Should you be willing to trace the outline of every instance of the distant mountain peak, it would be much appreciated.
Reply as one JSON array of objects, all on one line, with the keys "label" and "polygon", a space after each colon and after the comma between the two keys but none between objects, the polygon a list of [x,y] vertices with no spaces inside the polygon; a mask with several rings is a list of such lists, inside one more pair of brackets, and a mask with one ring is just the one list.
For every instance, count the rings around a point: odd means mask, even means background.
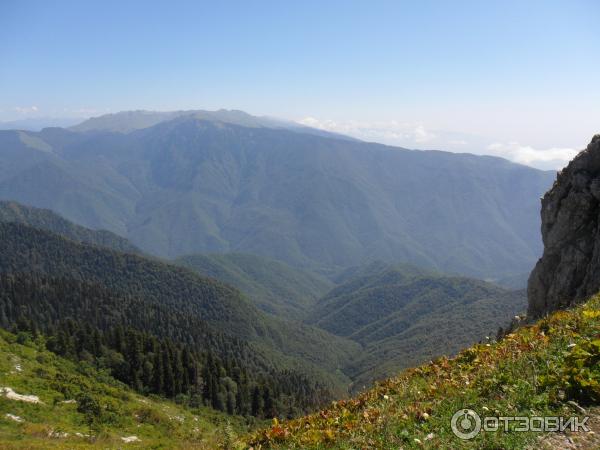
[{"label": "distant mountain peak", "polygon": [[356,139],[346,136],[309,127],[292,121],[266,116],[255,116],[241,110],[233,109],[219,109],[214,111],[200,110],[160,111],[139,110],[123,111],[90,118],[77,125],[70,127],[70,130],[78,132],[103,131],[123,133],[129,133],[133,131],[148,128],[166,122],[184,117],[201,120],[230,124],[252,128],[260,128],[283,129],[314,135],[352,140]]},{"label": "distant mountain peak", "polygon": [[[371,260],[402,261],[442,271],[495,279],[513,276],[529,270],[541,252],[538,209],[540,195],[547,189],[555,175],[493,158],[431,151],[415,151],[328,136],[316,136],[313,129],[286,128],[275,120],[227,110],[160,113],[130,111],[89,120],[87,132],[48,129],[27,135],[40,139],[54,150],[50,153],[38,150],[40,141],[24,143],[15,132],[0,132],[0,198],[52,209],[83,226],[106,229],[127,237],[142,250],[156,255],[173,257],[190,253],[239,252],[256,254],[284,261],[294,267],[318,269],[330,273]],[[146,128],[131,132],[93,131],[94,127],[108,127],[114,118],[123,117],[121,129],[132,129],[132,121]],[[159,123],[149,127],[147,120]]]},{"label": "distant mountain peak", "polygon": [[234,109],[220,109],[215,111],[201,110],[153,111],[149,110],[133,110],[111,113],[91,118],[70,128],[74,131],[109,131],[126,133],[140,129],[148,128],[161,123],[184,117],[196,119],[250,126],[280,127],[286,122],[268,118],[254,116],[243,111]]}]

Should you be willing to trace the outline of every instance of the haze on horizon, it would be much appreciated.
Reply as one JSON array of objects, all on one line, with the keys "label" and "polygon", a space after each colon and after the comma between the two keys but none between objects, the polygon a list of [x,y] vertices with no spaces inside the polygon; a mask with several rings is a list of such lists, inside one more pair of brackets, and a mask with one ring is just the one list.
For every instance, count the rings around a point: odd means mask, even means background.
[{"label": "haze on horizon", "polygon": [[179,1],[151,4],[143,1],[51,2],[10,0],[0,3],[0,120],[85,118],[122,110],[241,109],[252,114],[278,117],[372,141],[414,148],[490,154],[548,170],[561,167],[599,131],[600,92],[597,83],[600,61],[599,3],[589,0],[566,2],[553,1],[461,2],[303,2],[298,4],[274,2],[225,2],[218,4]]}]

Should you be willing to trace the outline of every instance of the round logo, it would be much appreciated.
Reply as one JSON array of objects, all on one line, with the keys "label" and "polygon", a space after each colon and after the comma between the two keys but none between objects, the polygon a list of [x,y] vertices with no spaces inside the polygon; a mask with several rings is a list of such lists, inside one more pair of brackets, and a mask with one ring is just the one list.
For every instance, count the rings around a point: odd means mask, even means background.
[{"label": "round logo", "polygon": [[463,409],[456,412],[451,419],[451,427],[454,434],[459,438],[465,440],[473,439],[481,430],[481,418],[476,412],[470,409]]}]

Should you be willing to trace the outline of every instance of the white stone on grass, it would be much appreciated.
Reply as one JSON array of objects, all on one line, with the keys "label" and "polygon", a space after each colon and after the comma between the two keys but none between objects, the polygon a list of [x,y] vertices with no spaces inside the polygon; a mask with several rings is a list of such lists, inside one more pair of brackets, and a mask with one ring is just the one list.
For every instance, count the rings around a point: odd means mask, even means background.
[{"label": "white stone on grass", "polygon": [[32,395],[25,395],[17,394],[12,388],[8,387],[0,388],[0,394],[4,395],[7,398],[12,400],[21,401],[29,403],[42,403],[38,396]]}]

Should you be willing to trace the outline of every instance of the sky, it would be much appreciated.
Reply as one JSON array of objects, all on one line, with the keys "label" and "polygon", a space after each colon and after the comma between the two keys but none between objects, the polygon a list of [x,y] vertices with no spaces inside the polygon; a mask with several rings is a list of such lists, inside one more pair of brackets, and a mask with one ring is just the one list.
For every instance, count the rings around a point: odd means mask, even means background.
[{"label": "sky", "polygon": [[240,109],[252,114],[279,117],[369,140],[412,148],[450,150],[502,156],[521,163],[547,169],[560,168],[600,130],[600,2],[596,0],[494,1],[240,1],[56,1],[0,0],[0,121],[49,118],[83,118],[121,110]]}]

